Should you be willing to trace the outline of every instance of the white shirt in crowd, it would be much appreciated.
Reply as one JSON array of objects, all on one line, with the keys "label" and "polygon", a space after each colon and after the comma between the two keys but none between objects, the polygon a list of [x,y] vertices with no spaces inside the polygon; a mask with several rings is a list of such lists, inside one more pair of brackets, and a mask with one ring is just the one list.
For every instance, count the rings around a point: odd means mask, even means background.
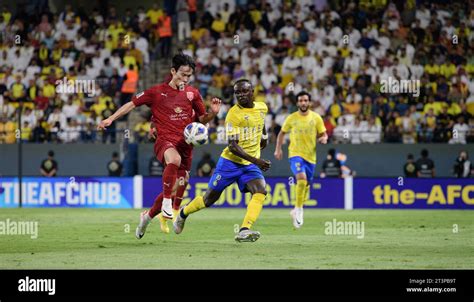
[{"label": "white shirt in crowd", "polygon": [[465,123],[459,124],[461,123],[456,123],[453,127],[453,138],[448,142],[451,144],[457,144],[455,143],[462,144],[466,144],[466,136],[468,132],[470,129],[470,127]]},{"label": "white shirt in crowd", "polygon": [[65,104],[62,109],[62,112],[65,114],[66,118],[71,118],[75,116],[77,114],[79,107],[77,104],[71,103],[73,104]]}]

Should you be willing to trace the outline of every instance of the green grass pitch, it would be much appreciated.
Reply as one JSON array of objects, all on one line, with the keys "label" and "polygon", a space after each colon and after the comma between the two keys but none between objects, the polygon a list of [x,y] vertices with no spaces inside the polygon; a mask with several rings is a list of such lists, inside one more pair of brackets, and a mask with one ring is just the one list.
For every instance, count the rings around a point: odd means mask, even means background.
[{"label": "green grass pitch", "polygon": [[[264,209],[255,227],[263,235],[256,243],[235,243],[234,238],[234,224],[240,224],[246,209],[206,209],[188,218],[184,232],[180,235],[160,233],[159,222],[154,219],[143,239],[137,240],[134,236],[140,210],[76,209],[0,209],[0,221],[38,221],[38,239],[32,239],[27,235],[0,235],[0,269],[111,269],[115,268],[162,269],[188,268],[197,269],[247,269],[251,268],[272,269],[435,269],[474,269],[474,212],[458,210],[330,210],[306,209],[304,227],[296,231],[292,227],[288,209]],[[355,235],[325,235],[325,222],[334,220],[341,221],[360,221],[365,223],[365,237],[358,240]]]}]

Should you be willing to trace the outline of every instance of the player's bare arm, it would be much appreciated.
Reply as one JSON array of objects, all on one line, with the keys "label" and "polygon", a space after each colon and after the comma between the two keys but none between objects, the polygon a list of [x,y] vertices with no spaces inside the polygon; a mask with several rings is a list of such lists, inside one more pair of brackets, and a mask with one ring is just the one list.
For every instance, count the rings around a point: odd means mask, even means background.
[{"label": "player's bare arm", "polygon": [[220,109],[222,102],[220,98],[214,97],[211,101],[211,107],[210,105],[211,111],[199,117],[199,122],[203,124],[206,124],[215,118],[220,110]]},{"label": "player's bare arm", "polygon": [[286,133],[283,131],[281,129],[277,137],[276,147],[275,150],[274,155],[277,160],[281,160],[282,158],[282,147],[284,139]]},{"label": "player's bare arm", "polygon": [[127,114],[131,111],[136,107],[134,103],[133,104],[132,100],[119,108],[115,113],[108,118],[100,122],[97,128],[99,130],[104,130],[114,122],[114,121]]},{"label": "player's bare arm", "polygon": [[244,151],[242,147],[238,145],[238,140],[234,139],[230,139],[228,145],[229,150],[235,155],[256,165],[263,171],[267,171],[271,166],[271,162],[268,160],[256,158],[251,156],[247,153]]},{"label": "player's bare arm", "polygon": [[262,150],[267,146],[268,142],[268,136],[265,126],[264,126],[262,130],[262,135],[260,143],[260,149]]},{"label": "player's bare arm", "polygon": [[328,138],[327,132],[322,132],[324,133],[318,134],[318,139],[317,137],[318,143],[324,144],[327,144]]},{"label": "player's bare arm", "polygon": [[151,121],[150,129],[148,133],[148,138],[151,139],[156,140],[156,125],[152,122]]}]

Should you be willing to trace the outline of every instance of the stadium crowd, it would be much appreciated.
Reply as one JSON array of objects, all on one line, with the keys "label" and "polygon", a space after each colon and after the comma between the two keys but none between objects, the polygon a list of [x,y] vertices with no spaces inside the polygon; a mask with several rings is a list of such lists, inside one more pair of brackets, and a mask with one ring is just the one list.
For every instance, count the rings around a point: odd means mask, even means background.
[{"label": "stadium crowd", "polygon": [[[256,1],[236,0],[164,1],[164,7],[129,9],[121,16],[112,5],[107,11],[95,10],[90,14],[70,6],[56,14],[46,11],[37,18],[27,18],[25,14],[14,14],[5,6],[0,14],[0,142],[14,143],[15,115],[19,101],[24,103],[22,138],[26,141],[94,141],[96,122],[109,115],[129,98],[136,88],[137,73],[153,59],[169,58],[173,38],[183,52],[195,57],[197,64],[194,82],[207,102],[214,96],[222,97],[224,103],[217,119],[210,124],[211,141],[224,145],[224,118],[233,101],[231,83],[245,76],[254,83],[256,101],[266,102],[270,110],[265,123],[273,142],[286,117],[296,110],[295,95],[302,90],[310,91],[314,108],[323,118],[332,143],[415,143],[419,142],[466,143],[474,141],[474,63],[473,46],[474,8],[467,2],[425,1],[396,1],[378,0],[342,1],[310,0],[291,1],[279,0]],[[55,93],[55,80],[64,79],[95,79],[93,93],[72,94]],[[144,121],[132,127],[144,141],[149,123]],[[115,140],[112,129],[101,141]],[[401,90],[403,81],[409,81],[408,91]],[[22,43],[14,43],[19,34]]]}]

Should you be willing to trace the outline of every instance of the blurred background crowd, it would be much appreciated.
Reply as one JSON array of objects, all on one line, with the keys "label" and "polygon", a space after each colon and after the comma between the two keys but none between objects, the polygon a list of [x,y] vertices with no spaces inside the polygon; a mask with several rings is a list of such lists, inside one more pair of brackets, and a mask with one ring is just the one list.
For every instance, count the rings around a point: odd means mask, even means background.
[{"label": "blurred background crowd", "polygon": [[[95,131],[98,121],[109,116],[135,93],[152,86],[143,79],[158,71],[152,67],[154,62],[161,62],[160,74],[162,82],[169,72],[170,58],[177,50],[194,56],[197,66],[192,85],[198,88],[207,103],[215,95],[225,102],[216,119],[210,123],[211,143],[224,144],[224,122],[227,111],[234,104],[232,82],[244,76],[254,83],[256,101],[265,102],[269,108],[266,125],[273,143],[287,115],[297,110],[295,95],[302,90],[311,92],[312,108],[322,116],[332,143],[474,143],[474,63],[473,46],[474,8],[470,1],[394,1],[378,0],[342,1],[310,0],[289,1],[281,0],[254,1],[238,0],[181,0],[177,1],[158,1],[152,5],[120,8],[106,1],[91,9],[69,5],[53,9],[45,2],[38,2],[37,7],[2,5],[0,13],[0,143],[14,143],[19,139],[28,142],[115,142],[119,136],[117,127],[100,134]],[[123,120],[126,129],[132,129],[132,138],[139,142],[148,142],[149,116],[145,112],[141,118]],[[413,80],[418,93],[385,92],[382,88],[384,82]],[[87,82],[88,91],[59,91],[57,86],[71,82]],[[21,113],[20,139],[16,131]]]}]

